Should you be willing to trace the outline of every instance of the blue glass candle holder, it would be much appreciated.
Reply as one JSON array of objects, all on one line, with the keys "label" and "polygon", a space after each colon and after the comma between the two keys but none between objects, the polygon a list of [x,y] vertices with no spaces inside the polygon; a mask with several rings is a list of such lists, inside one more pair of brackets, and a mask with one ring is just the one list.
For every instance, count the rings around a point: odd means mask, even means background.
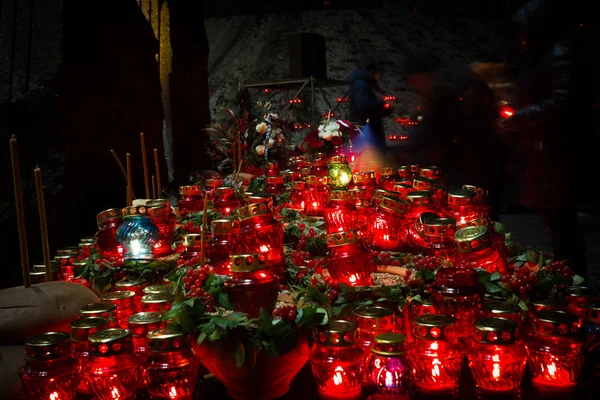
[{"label": "blue glass candle holder", "polygon": [[139,206],[137,207],[127,207],[123,209],[123,222],[119,227],[116,234],[118,242],[123,246],[124,252],[123,259],[126,261],[149,262],[154,261],[154,247],[159,240],[159,228],[153,223],[149,214],[149,209],[145,206]]}]

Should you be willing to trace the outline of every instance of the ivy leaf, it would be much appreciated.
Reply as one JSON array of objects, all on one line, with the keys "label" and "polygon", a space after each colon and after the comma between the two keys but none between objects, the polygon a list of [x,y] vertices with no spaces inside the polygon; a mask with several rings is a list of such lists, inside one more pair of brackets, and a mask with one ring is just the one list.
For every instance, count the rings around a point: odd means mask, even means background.
[{"label": "ivy leaf", "polygon": [[572,285],[577,286],[582,284],[585,280],[586,279],[579,275],[574,275],[572,278]]},{"label": "ivy leaf", "polygon": [[494,229],[496,233],[500,235],[504,235],[505,231],[505,229],[504,224],[503,224],[499,222],[494,222]]},{"label": "ivy leaf", "polygon": [[345,293],[355,291],[355,288],[345,283],[341,282],[339,284],[341,292],[341,293]]},{"label": "ivy leaf", "polygon": [[502,290],[499,286],[493,283],[489,282],[485,284],[486,290],[490,293],[494,293],[501,292]]},{"label": "ivy leaf", "polygon": [[414,302],[423,303],[423,301],[421,295],[417,295],[412,297],[411,296],[411,301]]},{"label": "ivy leaf", "polygon": [[179,309],[177,306],[180,304],[176,304],[169,310],[162,315],[161,319],[162,321],[166,321],[176,319],[174,318],[178,316],[180,310],[180,306]]},{"label": "ivy leaf", "polygon": [[502,275],[498,272],[494,272],[490,277],[489,281],[491,282],[495,282],[500,280],[501,276]]},{"label": "ivy leaf", "polygon": [[236,338],[237,342],[237,345],[234,351],[234,360],[238,368],[241,368],[244,363],[245,359],[245,348],[243,344],[240,340]]},{"label": "ivy leaf", "polygon": [[305,307],[298,310],[298,314],[296,319],[298,327],[304,327],[318,324],[322,324],[328,313],[323,308],[311,307]]}]

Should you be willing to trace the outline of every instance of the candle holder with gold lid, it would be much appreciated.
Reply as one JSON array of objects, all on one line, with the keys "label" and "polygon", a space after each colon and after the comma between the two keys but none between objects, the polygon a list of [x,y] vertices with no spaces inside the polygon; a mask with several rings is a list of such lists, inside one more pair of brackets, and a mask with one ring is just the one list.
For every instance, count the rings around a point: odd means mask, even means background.
[{"label": "candle holder with gold lid", "polygon": [[266,203],[272,209],[275,196],[274,194],[265,192],[245,192],[244,201],[245,199],[245,205],[248,205],[262,203]]},{"label": "candle holder with gold lid", "polygon": [[146,294],[142,297],[141,301],[142,307],[142,311],[147,312],[159,312],[163,314],[170,310],[175,299],[174,294],[167,292],[163,292],[159,293],[154,293]]},{"label": "candle holder with gold lid", "polygon": [[222,186],[217,188],[216,188],[214,200],[213,205],[213,210],[220,213],[224,216],[227,216],[234,212],[237,208],[241,206],[241,203],[237,197],[232,187],[226,187]]},{"label": "candle holder with gold lid", "polygon": [[263,309],[271,314],[275,307],[278,294],[277,285],[274,277],[272,268],[266,255],[259,253],[250,253],[248,254],[235,254],[231,256],[231,271],[232,279],[226,281],[225,286],[232,308],[236,311],[244,312],[248,314],[248,318],[257,318],[260,310]]},{"label": "candle holder with gold lid", "polygon": [[[162,204],[163,205],[149,206],[149,214],[153,224],[159,229],[159,238],[157,242],[154,246],[154,251],[155,257],[164,257],[171,254],[174,240],[175,224],[175,215],[172,213],[170,205]],[[146,203],[150,204],[151,202]]]},{"label": "candle holder with gold lid", "polygon": [[397,171],[398,177],[399,175],[400,180],[410,180],[414,177],[413,176],[409,165],[405,165],[398,167]]},{"label": "candle holder with gold lid", "polygon": [[481,218],[489,218],[491,207],[488,202],[489,194],[487,189],[479,186],[464,184],[461,189],[465,189],[473,191],[475,194],[475,202],[478,207]]},{"label": "candle holder with gold lid", "polygon": [[317,386],[319,398],[323,400],[339,400],[343,399],[358,400],[361,395],[361,386],[364,373],[364,352],[358,345],[357,340],[358,328],[355,323],[343,320],[331,320],[326,325],[318,327],[314,332],[314,345],[310,352],[309,358],[312,370]]},{"label": "candle holder with gold lid", "polygon": [[[107,329],[110,327],[107,319],[100,317],[84,317],[73,320],[70,324],[72,344],[72,352],[73,356],[76,361],[78,374],[81,374],[83,367],[89,358],[89,344],[88,339],[89,335],[94,333],[100,330]],[[78,383],[77,392],[84,394],[89,394],[89,390],[84,379],[80,379]]]},{"label": "candle holder with gold lid", "polygon": [[469,225],[471,221],[478,219],[481,215],[479,208],[475,200],[475,192],[467,189],[453,189],[448,192],[447,201],[447,206],[444,210],[445,216],[455,219],[459,229]]},{"label": "candle holder with gold lid", "polygon": [[375,271],[375,266],[368,251],[364,248],[356,230],[349,230],[326,235],[326,239],[328,248],[328,254],[323,261],[327,269],[334,281],[341,282],[354,286],[371,286],[372,282],[371,273]]},{"label": "candle holder with gold lid", "polygon": [[143,366],[145,379],[147,380],[146,391],[152,398],[163,399],[192,399],[198,378],[200,365],[191,348],[191,338],[182,332],[172,329],[164,328],[150,332],[147,336],[150,348],[150,352]]},{"label": "candle holder with gold lid", "polygon": [[439,167],[435,166],[420,166],[419,168],[418,175],[419,177],[423,177],[428,179],[439,180],[441,177],[441,171]]},{"label": "candle holder with gold lid", "polygon": [[363,385],[369,395],[371,392],[373,400],[396,399],[408,399],[412,388],[412,382],[411,369],[407,359],[406,336],[402,334],[389,332],[379,334],[374,337],[374,343],[370,350],[371,354],[366,364],[366,372],[365,376],[368,383]]},{"label": "candle holder with gold lid", "polygon": [[479,318],[475,324],[475,333],[472,340],[467,341],[467,355],[469,368],[475,382],[478,397],[482,399],[494,398],[519,399],[521,394],[521,385],[527,362],[527,354],[524,346],[517,338],[517,323],[511,320],[503,318]]},{"label": "candle holder with gold lid", "polygon": [[437,209],[433,197],[434,193],[430,191],[414,191],[406,194],[406,200],[409,204],[405,216],[406,221],[409,226],[415,222],[416,222],[420,215],[426,212],[436,213]]},{"label": "candle holder with gold lid", "polygon": [[69,334],[62,332],[48,332],[25,339],[25,365],[20,368],[19,375],[24,393],[27,399],[43,400],[54,399],[75,399],[78,382],[76,361],[71,355],[71,340]]},{"label": "candle holder with gold lid", "polygon": [[144,289],[148,286],[148,282],[143,278],[128,277],[128,278],[115,282],[114,286],[116,291],[132,291],[135,293],[134,298],[134,308],[136,312],[141,310],[141,297],[145,294]]},{"label": "candle holder with gold lid", "polygon": [[245,252],[256,253],[260,253],[266,255],[271,265],[278,268],[283,265],[285,258],[283,244],[283,226],[281,222],[276,220],[273,215],[272,210],[266,203],[259,203],[238,208],[237,215],[240,220],[240,231],[236,243],[243,247]]},{"label": "candle holder with gold lid", "polygon": [[349,166],[345,155],[335,155],[337,156],[332,156],[329,162],[328,171],[327,178],[328,176],[328,183],[332,189],[347,189],[352,181],[352,171]]},{"label": "candle holder with gold lid", "polygon": [[267,183],[265,187],[265,192],[273,195],[277,195],[281,194],[284,190],[285,188],[283,178],[280,176],[269,176],[266,178],[267,182]]},{"label": "candle holder with gold lid", "polygon": [[127,320],[132,314],[136,312],[135,293],[134,291],[124,291],[115,291],[104,293],[101,298],[103,303],[113,304],[116,306],[115,315],[118,325],[123,329],[127,328]]},{"label": "candle holder with gold lid", "polygon": [[147,335],[153,331],[164,327],[167,323],[162,321],[162,314],[159,312],[141,312],[134,314],[128,318],[128,328],[132,335],[133,347],[133,353],[138,359],[138,364],[141,364],[146,358],[150,350],[149,347]]},{"label": "candle holder with gold lid", "polygon": [[418,176],[413,179],[413,186],[416,191],[430,191],[435,192],[438,182],[436,180],[420,176]]},{"label": "candle holder with gold lid", "polygon": [[153,223],[149,213],[149,209],[146,205],[136,207],[127,207],[123,209],[123,222],[117,230],[117,239],[124,249],[123,259],[126,261],[132,261],[144,263],[153,261],[155,257],[154,252],[154,247],[158,242],[160,238],[160,233],[158,228]]},{"label": "candle holder with gold lid", "polygon": [[82,259],[86,259],[90,257],[91,255],[92,248],[95,248],[96,244],[96,239],[94,238],[89,237],[87,238],[82,238],[79,244],[78,245],[80,257]]},{"label": "candle holder with gold lid", "polygon": [[116,317],[116,305],[111,303],[91,303],[81,307],[79,311],[80,318],[91,317],[101,317],[107,320],[109,327],[117,327],[118,325]]},{"label": "candle holder with gold lid", "polygon": [[144,294],[151,294],[162,293],[164,292],[173,294],[173,286],[170,284],[158,284],[156,285],[150,285],[144,288],[143,291]]},{"label": "candle holder with gold lid", "polygon": [[286,183],[292,182],[300,179],[302,177],[298,173],[292,170],[288,169],[289,170],[282,170],[280,174]]},{"label": "candle holder with gold lid", "polygon": [[290,197],[291,205],[294,210],[303,211],[305,207],[304,193],[305,189],[305,182],[301,181],[293,181],[291,186],[290,193]]},{"label": "candle holder with gold lid", "polygon": [[588,287],[580,286],[570,286],[565,289],[565,293],[564,297],[567,303],[567,311],[578,316],[580,320],[580,326],[584,320],[588,312],[588,306],[592,303],[592,299],[594,299],[595,295],[594,291]]},{"label": "candle holder with gold lid", "polygon": [[395,328],[394,310],[385,307],[374,305],[365,305],[355,309],[352,315],[352,319],[357,325],[359,329],[359,345],[364,349],[366,354],[370,354],[370,350],[373,345],[375,336],[381,333],[392,332]]},{"label": "candle holder with gold lid", "polygon": [[327,233],[332,233],[355,229],[357,228],[357,212],[352,191],[345,189],[332,189],[329,194],[329,200],[324,209],[324,214]]},{"label": "candle holder with gold lid", "polygon": [[455,220],[446,217],[442,217],[435,213],[429,212],[424,212],[418,217],[416,221],[407,227],[406,238],[407,246],[410,251],[416,253],[422,253],[426,255],[438,257],[442,259],[454,259],[456,254],[456,245],[454,241],[453,236],[456,231]]},{"label": "candle holder with gold lid", "polygon": [[394,186],[397,181],[398,175],[394,168],[390,167],[383,167],[381,170],[381,177],[378,183],[379,188],[389,191],[393,191]]},{"label": "candle holder with gold lid", "polygon": [[197,212],[203,210],[203,204],[204,194],[201,185],[186,185],[179,187],[179,193],[177,205],[178,211],[181,214],[187,214],[191,212]]},{"label": "candle holder with gold lid", "polygon": [[585,334],[584,347],[586,352],[585,369],[590,376],[600,376],[600,306],[597,304],[589,304],[585,322],[583,325],[583,330]]},{"label": "candle holder with gold lid", "polygon": [[311,163],[310,171],[310,175],[321,176],[328,176],[328,170],[326,157],[324,153],[317,153]]},{"label": "candle holder with gold lid", "polygon": [[540,311],[534,319],[532,325],[533,331],[526,341],[526,345],[533,386],[540,391],[549,393],[564,392],[571,392],[576,389],[584,364],[583,340],[580,334],[578,317],[571,313],[560,311]]},{"label": "candle holder with gold lid", "polygon": [[323,216],[323,211],[329,199],[329,189],[327,185],[327,177],[325,176],[310,175],[305,178],[306,186],[304,192],[305,211],[307,215],[314,216]]},{"label": "candle holder with gold lid", "polygon": [[88,339],[90,346],[90,357],[83,369],[83,374],[92,395],[95,399],[102,400],[127,399],[135,397],[138,377],[138,366],[134,359],[132,339],[129,329],[111,328],[89,335]]},{"label": "candle holder with gold lid", "polygon": [[[179,255],[178,266],[191,266],[199,262],[201,253],[201,233],[187,233],[182,235],[182,244],[184,249]],[[210,236],[207,235],[207,241]]]},{"label": "candle holder with gold lid", "polygon": [[59,264],[61,280],[68,281],[72,281],[75,277],[74,273],[73,256],[69,255],[61,254],[63,255],[58,255],[53,258]]},{"label": "candle holder with gold lid", "polygon": [[231,262],[230,255],[244,251],[243,243],[236,238],[240,232],[241,228],[240,220],[236,218],[228,218],[226,219],[218,219],[211,221],[211,230],[212,234],[210,239],[206,244],[206,253],[212,272],[219,275],[229,275],[231,271]]},{"label": "candle holder with gold lid", "polygon": [[455,318],[447,315],[435,314],[427,314],[416,317],[414,321],[413,334],[414,339],[408,353],[408,359],[412,366],[413,378],[417,391],[423,395],[444,395],[449,397],[458,396],[459,381],[465,352],[464,348],[457,338],[455,327]]},{"label": "candle holder with gold lid", "polygon": [[278,163],[275,161],[270,161],[266,163],[266,167],[265,176],[268,177],[279,177],[280,175],[280,171]]},{"label": "candle holder with gold lid", "polygon": [[366,193],[366,198],[372,199],[374,190],[377,188],[377,184],[376,175],[375,171],[369,171],[365,172],[355,172],[352,178],[354,188],[364,190]]},{"label": "candle holder with gold lid", "polygon": [[506,271],[507,265],[506,259],[495,249],[487,227],[485,226],[471,226],[462,228],[455,232],[454,236],[454,240],[456,244],[456,266],[463,267],[486,269],[490,273],[498,272],[502,274]]},{"label": "candle holder with gold lid", "polygon": [[400,251],[406,248],[407,240],[406,234],[407,230],[404,218],[407,208],[407,203],[401,199],[390,196],[383,196],[380,202],[370,214],[365,228],[363,231],[363,241],[366,248],[375,250]]},{"label": "candle holder with gold lid", "polygon": [[[486,301],[484,304],[483,315],[488,318],[499,318],[510,319],[516,323],[519,330],[522,327],[526,317],[526,312],[521,309],[518,305],[505,301]],[[518,329],[517,331],[517,337],[522,334]]]},{"label": "candle holder with gold lid", "polygon": [[405,200],[407,199],[407,194],[416,191],[412,185],[408,185],[403,183],[400,183],[396,182],[392,188],[392,192],[393,192],[402,199]]},{"label": "candle holder with gold lid", "polygon": [[214,178],[210,178],[206,179],[204,183],[205,183],[204,194],[209,196],[208,197],[209,201],[213,201],[215,198],[216,192],[218,187],[222,187],[223,185],[223,179],[219,177],[212,177]]},{"label": "candle holder with gold lid", "polygon": [[117,230],[123,221],[122,209],[112,208],[101,212],[97,216],[98,230],[95,235],[97,251],[104,257],[109,257],[122,258],[123,249],[117,238]]}]

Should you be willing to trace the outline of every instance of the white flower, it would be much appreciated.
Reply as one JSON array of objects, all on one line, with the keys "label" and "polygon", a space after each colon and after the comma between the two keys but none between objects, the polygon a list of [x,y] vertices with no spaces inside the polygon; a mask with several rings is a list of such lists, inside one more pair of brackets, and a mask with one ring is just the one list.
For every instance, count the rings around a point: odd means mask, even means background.
[{"label": "white flower", "polygon": [[260,156],[264,155],[265,151],[265,146],[263,145],[259,145],[255,147],[255,152]]},{"label": "white flower", "polygon": [[267,147],[269,148],[273,148],[274,144],[275,146],[275,141],[272,137],[271,139],[269,139]]},{"label": "white flower", "polygon": [[278,113],[269,113],[268,116],[268,118],[274,119],[278,119],[279,117]]},{"label": "white flower", "polygon": [[268,128],[266,123],[264,121],[256,126],[256,129],[257,133],[261,134],[265,134],[266,133]]},{"label": "white flower", "polygon": [[333,121],[325,125],[320,125],[318,129],[319,132],[318,135],[320,138],[328,141],[332,140],[333,137],[341,136],[341,134],[339,130],[340,127],[338,123],[334,121]]}]

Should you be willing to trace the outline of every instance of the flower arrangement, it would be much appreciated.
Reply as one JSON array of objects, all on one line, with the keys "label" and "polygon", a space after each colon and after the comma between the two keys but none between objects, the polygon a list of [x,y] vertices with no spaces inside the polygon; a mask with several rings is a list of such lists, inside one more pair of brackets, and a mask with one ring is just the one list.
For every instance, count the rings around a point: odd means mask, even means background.
[{"label": "flower arrangement", "polygon": [[303,153],[323,152],[328,155],[332,155],[335,148],[345,145],[349,145],[359,132],[352,123],[344,120],[337,120],[333,121],[328,119],[323,121],[317,128],[306,135],[300,148]]}]

